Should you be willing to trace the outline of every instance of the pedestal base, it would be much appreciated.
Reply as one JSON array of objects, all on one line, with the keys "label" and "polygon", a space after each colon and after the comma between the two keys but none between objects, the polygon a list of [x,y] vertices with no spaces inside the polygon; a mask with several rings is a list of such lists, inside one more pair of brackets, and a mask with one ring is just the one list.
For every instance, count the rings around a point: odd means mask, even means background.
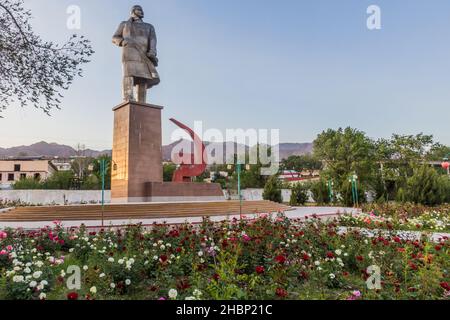
[{"label": "pedestal base", "polygon": [[125,102],[113,109],[114,113],[114,130],[112,160],[111,180],[111,194],[112,202],[121,202],[125,199],[134,199],[133,202],[140,202],[147,198],[146,183],[150,181],[159,182],[163,182],[162,157],[162,144],[161,111],[163,107],[153,105],[134,102]]},{"label": "pedestal base", "polygon": [[224,201],[225,197],[220,184],[210,183],[194,183],[164,182],[160,183],[154,182],[150,182],[146,184],[147,198],[146,202],[158,202],[203,201]]}]

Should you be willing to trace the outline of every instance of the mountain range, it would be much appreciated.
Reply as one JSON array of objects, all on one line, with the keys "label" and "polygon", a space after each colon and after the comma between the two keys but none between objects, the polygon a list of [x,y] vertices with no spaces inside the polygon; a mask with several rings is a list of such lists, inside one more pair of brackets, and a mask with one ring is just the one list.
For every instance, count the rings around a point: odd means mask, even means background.
[{"label": "mountain range", "polygon": [[[0,148],[0,158],[26,156],[37,157],[41,156],[46,157],[50,157],[67,158],[75,156],[97,157],[101,155],[111,155],[111,150],[96,150],[80,148],[76,148],[66,145],[42,141],[28,146],[20,146],[8,148]],[[280,158],[284,159],[292,155],[303,155],[312,152],[313,147],[312,143],[279,143]],[[183,146],[189,146],[192,142],[186,140],[182,141],[177,141],[168,145],[163,146],[163,159],[167,161],[171,159],[172,150],[181,142]],[[208,146],[225,150],[236,149],[238,145],[232,142],[226,142],[224,143],[204,143]],[[243,147],[248,150],[248,146]]]}]

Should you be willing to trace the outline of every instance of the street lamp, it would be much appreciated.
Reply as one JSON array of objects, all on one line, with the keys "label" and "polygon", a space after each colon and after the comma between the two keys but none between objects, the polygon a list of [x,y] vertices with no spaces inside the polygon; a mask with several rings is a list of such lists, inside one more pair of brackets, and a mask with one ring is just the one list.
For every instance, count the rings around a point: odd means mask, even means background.
[{"label": "street lamp", "polygon": [[359,204],[358,203],[358,189],[357,184],[358,176],[355,174],[354,174],[350,177],[349,182],[351,183],[352,191],[352,199],[354,204],[358,209]]},{"label": "street lamp", "polygon": [[[238,193],[240,208],[240,218],[242,221],[242,205],[243,199],[241,191],[241,177],[242,167],[242,163],[239,162],[239,159],[236,164],[236,171],[238,179]],[[249,170],[250,166],[248,165],[246,165],[246,169]],[[232,165],[230,165],[229,164],[228,169],[232,169]]]},{"label": "street lamp", "polygon": [[328,189],[330,202],[334,201],[333,200],[333,189],[334,183],[331,179],[329,180],[328,181]]}]

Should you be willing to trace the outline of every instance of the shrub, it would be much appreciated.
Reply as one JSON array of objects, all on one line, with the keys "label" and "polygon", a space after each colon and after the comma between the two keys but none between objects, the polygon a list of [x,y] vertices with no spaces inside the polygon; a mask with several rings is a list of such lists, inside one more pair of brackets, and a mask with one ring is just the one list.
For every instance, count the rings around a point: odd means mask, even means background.
[{"label": "shrub", "polygon": [[263,198],[264,200],[268,200],[280,203],[283,203],[281,187],[281,183],[277,176],[271,176],[265,185],[263,194]]},{"label": "shrub", "polygon": [[293,206],[304,205],[307,201],[309,197],[309,185],[307,184],[298,183],[293,187],[291,191],[292,191],[290,201],[290,205]]},{"label": "shrub", "polygon": [[323,179],[320,180],[312,183],[310,187],[311,192],[314,200],[317,204],[327,204],[331,202],[329,198],[329,192],[327,184]]},{"label": "shrub", "polygon": [[425,165],[414,170],[414,173],[412,177],[407,180],[406,199],[417,204],[420,204],[433,206],[441,204],[448,201],[450,190],[448,179],[448,177],[439,175],[434,168]]},{"label": "shrub", "polygon": [[30,178],[26,178],[15,182],[12,186],[14,190],[27,190],[42,189],[43,185],[38,179]]}]

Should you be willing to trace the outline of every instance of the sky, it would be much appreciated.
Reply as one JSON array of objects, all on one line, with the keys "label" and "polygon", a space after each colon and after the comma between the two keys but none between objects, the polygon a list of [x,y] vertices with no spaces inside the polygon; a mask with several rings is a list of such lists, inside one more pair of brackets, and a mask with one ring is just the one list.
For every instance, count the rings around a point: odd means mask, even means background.
[{"label": "sky", "polygon": [[[91,149],[110,149],[112,145],[113,107],[121,103],[121,51],[111,43],[111,37],[120,22],[127,19],[132,5],[140,4],[145,8],[145,21],[154,24],[158,37],[159,71],[162,83],[149,91],[149,102],[163,106],[163,143],[168,144],[175,126],[167,120],[172,117],[192,127],[195,121],[203,121],[203,129],[280,129],[280,142],[311,142],[323,129],[349,126],[360,129],[373,138],[388,138],[392,133],[407,134],[425,133],[434,135],[437,141],[450,145],[450,0],[423,1],[419,0],[265,0],[134,0],[24,0],[33,15],[32,27],[45,39],[62,42],[75,32],[89,37],[96,53],[85,67],[83,78],[78,78],[64,96],[60,110],[53,110],[51,117],[31,107],[10,106],[0,120],[0,147],[26,145],[44,140],[74,146],[80,143]],[[368,30],[366,23],[368,6],[375,4],[381,8],[381,30]],[[69,5],[77,5],[81,10],[81,30],[70,30],[65,26],[69,16],[66,12]]]}]

